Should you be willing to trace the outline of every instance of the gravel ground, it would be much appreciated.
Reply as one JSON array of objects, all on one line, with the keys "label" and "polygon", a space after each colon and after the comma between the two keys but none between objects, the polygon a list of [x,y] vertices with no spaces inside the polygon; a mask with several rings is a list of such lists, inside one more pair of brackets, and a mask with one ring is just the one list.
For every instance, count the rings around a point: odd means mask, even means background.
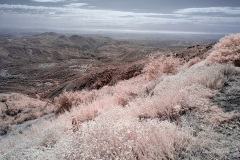
[{"label": "gravel ground", "polygon": [[[227,141],[231,141],[232,143],[237,142],[239,142],[240,138],[240,68],[237,68],[235,74],[230,75],[230,80],[226,85],[221,91],[220,93],[215,96],[212,100],[212,103],[217,105],[222,108],[225,112],[234,112],[238,115],[233,118],[229,120],[223,122],[215,128],[216,131],[225,136]],[[234,145],[232,147],[228,148],[229,151],[227,155],[226,154],[227,159],[231,160],[235,160],[240,159],[240,142],[238,146]]]}]

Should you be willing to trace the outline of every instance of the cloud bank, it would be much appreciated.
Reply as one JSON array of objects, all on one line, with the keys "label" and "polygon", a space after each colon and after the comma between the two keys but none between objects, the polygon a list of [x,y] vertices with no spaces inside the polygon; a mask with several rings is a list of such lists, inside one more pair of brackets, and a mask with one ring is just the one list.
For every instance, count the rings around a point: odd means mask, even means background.
[{"label": "cloud bank", "polygon": [[190,14],[205,13],[222,13],[232,15],[240,15],[240,7],[210,7],[206,8],[189,8],[181,9],[173,13],[178,14]]},{"label": "cloud bank", "polygon": [[[210,28],[218,28],[220,33],[227,25],[230,31],[232,29],[238,30],[235,28],[240,27],[240,19],[238,15],[240,15],[240,7],[219,7],[197,8],[186,8],[173,11],[170,13],[146,13],[127,11],[120,11],[103,9],[99,9],[95,6],[91,6],[86,3],[69,3],[61,6],[51,7],[53,6],[38,6],[22,5],[0,4],[0,18],[1,22],[0,27],[14,26],[25,27],[51,28],[64,29],[81,29],[85,28],[92,29],[102,29],[109,30],[113,29],[138,30],[175,30],[192,31],[199,30],[205,32],[212,32]],[[40,2],[58,2],[64,0],[33,0]],[[220,13],[222,14],[215,14]]]},{"label": "cloud bank", "polygon": [[40,2],[53,2],[54,3],[55,2],[59,2],[64,1],[66,0],[33,0],[31,1]]}]

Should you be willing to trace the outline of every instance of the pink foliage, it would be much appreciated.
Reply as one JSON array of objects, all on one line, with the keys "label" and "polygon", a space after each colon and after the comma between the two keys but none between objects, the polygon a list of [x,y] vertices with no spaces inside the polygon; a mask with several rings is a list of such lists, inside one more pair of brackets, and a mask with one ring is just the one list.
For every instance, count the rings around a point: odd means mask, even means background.
[{"label": "pink foliage", "polygon": [[226,36],[219,40],[219,42],[215,45],[214,46],[212,51],[208,57],[207,58],[208,62],[212,63],[216,62],[220,63],[224,63],[233,62],[240,59],[240,33],[236,34],[234,34]]},{"label": "pink foliage", "polygon": [[195,57],[191,59],[187,62],[187,67],[190,67],[197,63],[201,61],[202,60],[198,57]]},{"label": "pink foliage", "polygon": [[149,81],[150,80],[155,79],[157,77],[162,74],[168,74],[176,72],[178,68],[180,62],[178,58],[175,58],[171,56],[169,57],[164,56],[156,59],[154,59],[152,58],[150,62],[146,67],[145,65],[144,71],[147,72]]},{"label": "pink foliage", "polygon": [[66,111],[70,111],[71,107],[83,103],[87,104],[92,102],[96,96],[95,92],[93,91],[82,91],[80,92],[65,92],[54,99],[56,105],[55,112],[56,115],[63,113]]}]

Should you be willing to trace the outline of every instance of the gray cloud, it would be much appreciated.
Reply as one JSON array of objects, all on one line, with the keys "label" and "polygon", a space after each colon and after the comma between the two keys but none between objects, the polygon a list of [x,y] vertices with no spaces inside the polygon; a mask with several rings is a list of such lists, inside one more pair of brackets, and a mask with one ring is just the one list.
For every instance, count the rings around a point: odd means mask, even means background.
[{"label": "gray cloud", "polygon": [[86,3],[70,3],[72,4],[65,5],[63,6],[73,8],[77,8],[89,5]]},{"label": "gray cloud", "polygon": [[[126,23],[133,24],[155,23],[157,24],[174,23],[182,21],[186,21],[184,20],[178,20],[180,19],[176,18],[173,16],[170,18],[165,18],[166,16],[170,16],[166,14],[152,13],[140,13],[121,11],[106,10],[94,9],[95,10],[84,8],[79,8],[77,7],[82,7],[88,5],[84,3],[74,3],[72,4],[66,5],[62,7],[54,7],[38,6],[16,5],[10,5],[6,4],[0,5],[0,9],[11,14],[36,14],[40,16],[44,14],[54,16],[51,18],[62,18],[66,17],[71,18],[68,20],[74,19],[74,20],[78,19],[79,21],[92,23],[96,22],[96,23],[100,22],[104,24],[108,24],[108,23],[117,25],[128,24]],[[57,13],[58,14],[53,14],[53,13]]]},{"label": "gray cloud", "polygon": [[64,1],[66,0],[33,0],[31,1],[40,2],[53,2],[51,3]]},{"label": "gray cloud", "polygon": [[[99,9],[98,7],[92,6],[87,3],[68,2],[57,6],[46,6],[22,5],[0,4],[0,18],[1,22],[0,27],[14,26],[34,28],[38,27],[39,28],[43,27],[47,28],[68,29],[84,29],[107,30],[115,29],[130,30],[143,30],[147,31],[162,30],[177,30],[195,31],[195,30],[211,32],[211,30],[215,31],[220,30],[221,31],[228,26],[228,32],[231,31],[231,26],[235,31],[238,25],[240,27],[240,20],[238,15],[240,11],[240,7],[218,7],[196,8],[189,8],[181,9],[166,13],[155,13],[135,11],[137,12],[129,11],[119,11],[107,9]],[[46,1],[50,2],[50,0],[34,0],[37,1]],[[55,2],[60,0],[51,0],[51,2]],[[215,28],[219,26],[219,29]],[[222,13],[221,15],[217,13]],[[211,29],[213,27],[216,29]]]},{"label": "gray cloud", "polygon": [[174,12],[174,13],[179,14],[190,14],[205,13],[221,13],[233,15],[240,15],[240,7],[209,7],[205,8],[190,8],[180,9]]}]

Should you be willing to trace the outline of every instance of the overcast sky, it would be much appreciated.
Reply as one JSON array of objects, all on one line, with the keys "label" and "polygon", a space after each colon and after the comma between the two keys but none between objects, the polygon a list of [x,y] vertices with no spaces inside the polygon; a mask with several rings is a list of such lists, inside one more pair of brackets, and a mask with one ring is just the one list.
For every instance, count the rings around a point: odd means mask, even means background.
[{"label": "overcast sky", "polygon": [[114,31],[155,32],[188,32],[211,33],[224,33],[224,34],[240,32],[240,0],[0,0],[0,29],[26,29],[35,30],[44,29],[68,31]]}]

